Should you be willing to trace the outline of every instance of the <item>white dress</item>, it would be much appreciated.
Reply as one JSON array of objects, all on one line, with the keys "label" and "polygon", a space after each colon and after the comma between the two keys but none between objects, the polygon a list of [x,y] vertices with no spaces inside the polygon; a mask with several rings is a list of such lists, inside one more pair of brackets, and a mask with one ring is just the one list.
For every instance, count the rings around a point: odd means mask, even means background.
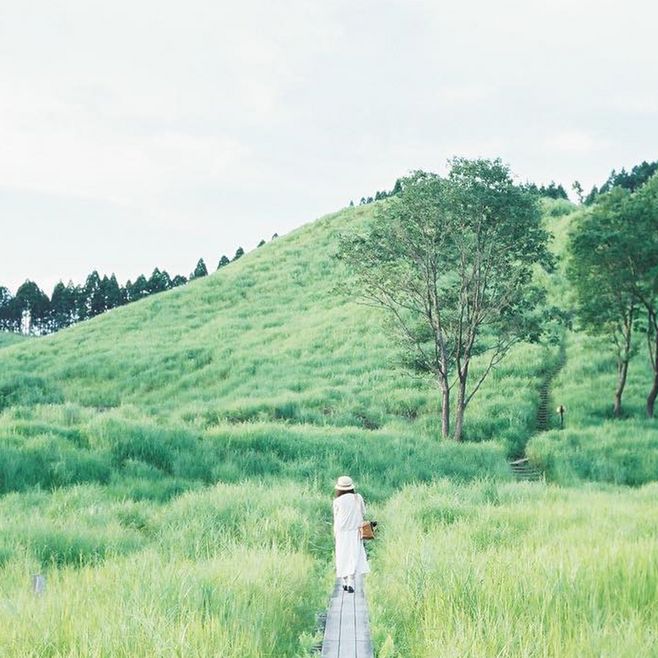
[{"label": "white dress", "polygon": [[344,494],[334,499],[333,504],[335,546],[336,562],[336,573],[339,578],[368,573],[370,571],[360,533],[360,529],[364,519],[365,509],[364,501],[360,494]]}]

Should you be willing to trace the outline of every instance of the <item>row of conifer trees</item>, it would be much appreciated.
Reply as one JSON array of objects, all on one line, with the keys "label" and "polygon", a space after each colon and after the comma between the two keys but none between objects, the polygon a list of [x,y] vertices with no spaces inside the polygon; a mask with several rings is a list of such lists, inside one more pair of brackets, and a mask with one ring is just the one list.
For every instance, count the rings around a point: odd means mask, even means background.
[{"label": "row of conifer trees", "polygon": [[[185,284],[192,280],[208,275],[208,269],[202,257],[189,276],[180,275],[170,276],[166,270],[154,269],[150,277],[142,275],[121,285],[114,274],[101,276],[96,270],[89,274],[83,284],[75,284],[70,280],[67,285],[61,281],[56,284],[50,297],[33,281],[27,279],[13,295],[7,287],[0,285],[0,330],[42,335],[52,333],[115,308]],[[240,246],[231,260],[225,254],[219,259],[217,270],[242,257],[245,252]],[[263,239],[258,246],[265,244]]]}]

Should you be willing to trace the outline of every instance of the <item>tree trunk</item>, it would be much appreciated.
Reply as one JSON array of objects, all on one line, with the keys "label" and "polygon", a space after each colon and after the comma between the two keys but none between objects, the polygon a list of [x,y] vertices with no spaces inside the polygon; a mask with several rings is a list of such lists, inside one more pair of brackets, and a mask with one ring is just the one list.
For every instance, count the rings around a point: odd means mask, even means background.
[{"label": "tree trunk", "polygon": [[658,334],[656,340],[656,354],[654,358],[653,369],[654,373],[653,384],[647,399],[646,409],[648,418],[654,418],[654,408],[656,399],[658,396]]},{"label": "tree trunk", "polygon": [[441,428],[442,438],[446,439],[449,437],[450,429],[450,390],[447,382],[441,384],[442,395],[441,418]]},{"label": "tree trunk", "polygon": [[656,399],[658,396],[658,372],[654,376],[654,380],[652,388],[649,395],[647,399],[647,415],[650,419],[654,417],[654,407]]},{"label": "tree trunk", "polygon": [[614,418],[620,418],[622,414],[622,397],[625,386],[629,364],[628,358],[625,360],[621,360],[618,364],[617,371],[618,375],[617,380],[617,386],[615,391],[614,404]]},{"label": "tree trunk", "polygon": [[456,409],[455,421],[454,440],[457,441],[462,441],[463,426],[465,407],[466,383],[466,375],[460,376]]},{"label": "tree trunk", "polygon": [[646,409],[648,418],[654,418],[654,408],[656,399],[658,395],[658,331],[656,329],[654,339],[654,348],[652,357],[653,379],[653,384],[647,399]]}]

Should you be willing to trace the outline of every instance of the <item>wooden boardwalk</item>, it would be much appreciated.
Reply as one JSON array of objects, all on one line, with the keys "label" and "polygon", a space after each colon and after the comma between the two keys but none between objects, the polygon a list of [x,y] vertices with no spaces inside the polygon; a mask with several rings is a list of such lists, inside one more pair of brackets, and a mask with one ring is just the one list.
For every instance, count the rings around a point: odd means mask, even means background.
[{"label": "wooden boardwalk", "polygon": [[355,586],[356,592],[351,594],[343,591],[341,581],[337,581],[332,595],[327,616],[321,658],[373,658],[373,651],[368,620],[368,614],[364,588],[364,578],[360,577],[357,581]]}]

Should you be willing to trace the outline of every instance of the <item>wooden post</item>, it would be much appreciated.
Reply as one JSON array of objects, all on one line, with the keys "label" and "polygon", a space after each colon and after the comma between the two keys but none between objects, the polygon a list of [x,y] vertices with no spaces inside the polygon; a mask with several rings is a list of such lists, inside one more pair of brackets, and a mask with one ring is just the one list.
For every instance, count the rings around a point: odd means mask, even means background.
[{"label": "wooden post", "polygon": [[33,574],[32,579],[33,592],[37,595],[42,595],[45,593],[46,585],[46,579],[44,575],[40,574]]},{"label": "wooden post", "polygon": [[557,406],[557,411],[560,416],[560,429],[563,429],[564,425],[564,415],[566,411],[566,410],[565,406],[561,405]]}]

